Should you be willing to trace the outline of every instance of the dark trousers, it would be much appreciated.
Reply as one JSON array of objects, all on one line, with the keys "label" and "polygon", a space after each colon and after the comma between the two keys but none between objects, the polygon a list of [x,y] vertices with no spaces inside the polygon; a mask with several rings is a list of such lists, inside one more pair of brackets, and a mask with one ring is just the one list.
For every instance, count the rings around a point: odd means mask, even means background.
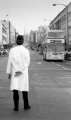
[{"label": "dark trousers", "polygon": [[[14,108],[18,108],[19,106],[19,95],[18,90],[13,90],[13,96],[14,104]],[[28,107],[29,106],[28,97],[28,92],[26,91],[22,91],[23,99],[24,104],[24,108]]]}]

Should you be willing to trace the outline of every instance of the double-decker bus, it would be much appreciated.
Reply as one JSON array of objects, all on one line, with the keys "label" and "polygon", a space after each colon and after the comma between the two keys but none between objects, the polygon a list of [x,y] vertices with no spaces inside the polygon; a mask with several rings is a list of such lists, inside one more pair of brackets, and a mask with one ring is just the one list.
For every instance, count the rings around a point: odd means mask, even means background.
[{"label": "double-decker bus", "polygon": [[64,33],[62,30],[50,30],[49,29],[48,34],[46,41],[44,41],[43,46],[43,59],[48,60],[64,60],[65,46]]}]

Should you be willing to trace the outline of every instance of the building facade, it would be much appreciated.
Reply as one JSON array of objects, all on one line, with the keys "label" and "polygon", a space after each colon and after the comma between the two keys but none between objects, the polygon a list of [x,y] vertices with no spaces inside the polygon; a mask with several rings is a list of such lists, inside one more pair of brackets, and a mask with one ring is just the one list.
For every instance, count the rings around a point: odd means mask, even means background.
[{"label": "building facade", "polygon": [[5,21],[7,20],[1,20],[0,23],[0,47],[4,45],[9,43],[8,38],[8,22]]},{"label": "building facade", "polygon": [[16,40],[16,30],[12,24],[11,23],[10,21],[9,24],[9,42],[10,44],[14,44]]},{"label": "building facade", "polygon": [[70,48],[71,48],[71,3],[69,3],[56,17],[51,21],[49,25],[50,29],[60,29],[64,30],[65,39],[66,41],[66,45],[67,49]]},{"label": "building facade", "polygon": [[37,31],[31,31],[30,34],[30,41],[36,43],[37,42],[37,38],[36,34],[37,36]]},{"label": "building facade", "polygon": [[0,47],[5,47],[9,45],[10,44],[11,45],[15,43],[16,34],[16,30],[15,29],[12,25],[10,21],[4,20],[0,20]]}]

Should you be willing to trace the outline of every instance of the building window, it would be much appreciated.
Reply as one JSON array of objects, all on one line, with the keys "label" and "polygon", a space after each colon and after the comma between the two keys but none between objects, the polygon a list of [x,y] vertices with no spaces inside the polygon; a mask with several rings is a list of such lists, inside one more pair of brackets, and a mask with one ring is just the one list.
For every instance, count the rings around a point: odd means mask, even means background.
[{"label": "building window", "polygon": [[7,34],[6,28],[5,30],[2,26],[2,32],[6,34]]},{"label": "building window", "polygon": [[6,41],[6,38],[3,34],[2,36],[2,40]]},{"label": "building window", "polygon": [[57,21],[56,24],[56,29],[61,29],[61,19]]}]

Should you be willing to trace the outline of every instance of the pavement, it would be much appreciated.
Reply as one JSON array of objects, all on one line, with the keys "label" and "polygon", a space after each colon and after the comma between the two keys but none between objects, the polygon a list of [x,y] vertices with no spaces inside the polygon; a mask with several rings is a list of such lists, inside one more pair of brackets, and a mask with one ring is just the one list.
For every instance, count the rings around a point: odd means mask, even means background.
[{"label": "pavement", "polygon": [[[7,57],[2,58],[1,56],[0,59],[0,120],[71,120],[71,84],[71,80],[70,82],[71,77],[71,75],[70,77],[71,72],[63,69],[61,66],[57,66],[57,64],[53,62],[45,62],[42,60],[42,56],[38,55],[38,53],[34,53],[32,50],[31,55],[31,63],[29,71],[30,87],[29,98],[29,102],[31,106],[31,109],[27,111],[24,111],[23,108],[23,104],[21,92],[19,93],[20,97],[19,110],[19,112],[14,112],[13,109],[12,92],[9,91],[9,81],[7,77],[6,73]],[[68,75],[70,76],[65,76]]]}]

